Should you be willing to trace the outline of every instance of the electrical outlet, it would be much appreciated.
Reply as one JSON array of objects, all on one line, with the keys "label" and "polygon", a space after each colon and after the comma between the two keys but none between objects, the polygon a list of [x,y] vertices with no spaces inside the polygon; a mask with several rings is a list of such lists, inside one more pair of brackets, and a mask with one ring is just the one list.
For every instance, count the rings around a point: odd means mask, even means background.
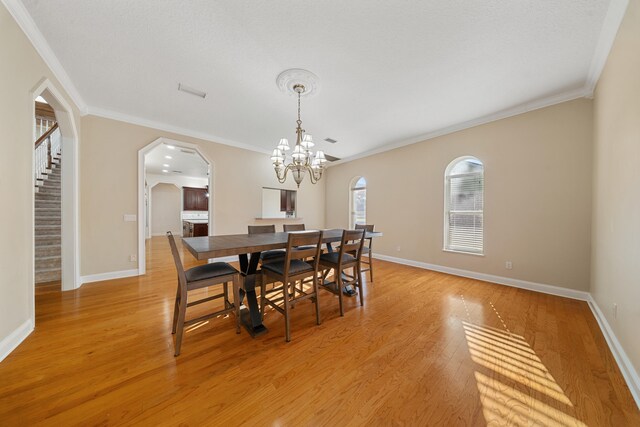
[{"label": "electrical outlet", "polygon": [[136,262],[137,260],[137,256],[133,254],[131,254],[130,257],[130,262]]},{"label": "electrical outlet", "polygon": [[612,307],[613,313],[613,318],[616,319],[617,319],[618,310],[618,306],[617,303],[613,303],[613,309]]},{"label": "electrical outlet", "polygon": [[506,261],[505,263],[505,267],[507,270],[511,270],[513,268],[512,261]]}]

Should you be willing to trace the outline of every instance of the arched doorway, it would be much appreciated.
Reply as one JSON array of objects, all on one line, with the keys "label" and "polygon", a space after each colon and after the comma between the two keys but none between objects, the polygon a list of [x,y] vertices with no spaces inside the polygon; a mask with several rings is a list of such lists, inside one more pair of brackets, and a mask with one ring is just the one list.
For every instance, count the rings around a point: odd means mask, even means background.
[{"label": "arched doorway", "polygon": [[161,137],[139,150],[138,155],[138,274],[142,275],[146,273],[146,237],[151,235],[147,226],[152,220],[150,213],[150,189],[155,185],[147,186],[145,175],[146,165],[145,161],[147,156],[159,146],[164,145],[171,146],[178,150],[190,150],[201,159],[206,165],[208,170],[207,172],[208,190],[207,194],[208,200],[208,234],[213,236],[213,218],[215,194],[213,183],[213,163],[200,151],[199,147],[195,144],[179,141]]},{"label": "arched doorway", "polygon": [[[31,92],[33,106],[38,97],[42,97],[53,110],[59,127],[61,139],[61,149],[65,164],[61,177],[60,213],[61,233],[60,243],[61,249],[61,291],[74,290],[80,286],[79,278],[78,199],[78,145],[79,137],[72,109],[60,92],[48,79],[43,79]],[[35,283],[32,289],[33,294],[31,300],[32,304],[31,311],[35,319]],[[33,167],[34,187],[35,189],[35,150],[34,152]],[[36,126],[36,116],[34,107],[33,114],[34,133]],[[33,252],[35,255],[35,238],[33,244]],[[33,266],[35,278],[35,257]]]}]

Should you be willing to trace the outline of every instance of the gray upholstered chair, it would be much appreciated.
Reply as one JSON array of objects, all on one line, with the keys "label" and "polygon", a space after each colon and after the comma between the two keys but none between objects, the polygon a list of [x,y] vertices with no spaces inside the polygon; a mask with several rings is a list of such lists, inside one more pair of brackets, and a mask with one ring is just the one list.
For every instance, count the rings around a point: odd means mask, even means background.
[{"label": "gray upholstered chair", "polygon": [[[362,269],[363,274],[369,270],[370,280],[373,283],[373,267],[372,242],[373,238],[367,238],[363,247],[363,253],[366,259],[362,260],[362,264],[368,265],[368,267]],[[374,225],[370,224],[366,224],[364,225],[356,225],[355,228],[356,230],[363,229],[367,232],[374,232]]]},{"label": "gray upholstered chair", "polygon": [[[318,298],[318,280],[319,258],[322,239],[322,230],[303,233],[293,233],[288,236],[288,240],[285,258],[267,263],[262,265],[261,304],[262,317],[267,304],[283,315],[285,320],[285,338],[288,343],[291,339],[290,326],[290,312],[292,305],[301,300],[312,298],[315,304],[317,325],[321,323]],[[283,286],[275,286],[267,292],[266,287],[267,283],[281,282]],[[305,287],[306,278],[311,278],[310,286]],[[284,307],[279,307],[281,302]],[[310,257],[313,261],[307,261]]]},{"label": "gray upholstered chair", "polygon": [[[334,270],[334,282],[326,283],[320,287],[337,295],[339,299],[340,315],[344,317],[343,300],[343,292],[346,286],[353,285],[357,287],[361,306],[364,304],[363,299],[361,261],[365,230],[343,230],[341,243],[338,251],[326,253],[320,255],[320,268],[325,271],[324,277],[326,277],[329,270]],[[353,268],[353,274],[351,277],[343,276],[343,270]]]},{"label": "gray upholstered chair", "polygon": [[[176,334],[175,347],[175,356],[179,356],[185,326],[224,314],[234,312],[236,319],[236,333],[240,333],[239,295],[240,283],[240,276],[238,271],[229,264],[222,262],[218,262],[197,266],[185,271],[173,236],[171,232],[166,232],[168,238],[178,275],[178,285],[175,303],[172,333]],[[187,307],[211,301],[223,297],[224,308],[209,314],[204,315],[194,319],[185,320]],[[188,291],[215,286],[222,285],[222,292],[199,300],[187,302]],[[229,299],[229,292],[228,285],[231,281],[233,290],[233,304]]]},{"label": "gray upholstered chair", "polygon": [[[260,262],[265,263],[270,262],[274,260],[278,260],[283,258],[285,254],[285,249],[275,249],[273,250],[263,251],[260,255]],[[276,233],[275,225],[248,225],[248,234]]]}]

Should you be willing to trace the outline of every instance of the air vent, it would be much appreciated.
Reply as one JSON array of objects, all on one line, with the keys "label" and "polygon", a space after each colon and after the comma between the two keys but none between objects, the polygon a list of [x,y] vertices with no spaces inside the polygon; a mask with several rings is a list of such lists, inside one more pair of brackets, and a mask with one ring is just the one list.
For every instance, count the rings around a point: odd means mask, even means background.
[{"label": "air vent", "polygon": [[325,159],[326,157],[327,161],[332,162],[338,161],[341,159],[327,154],[325,154]]},{"label": "air vent", "polygon": [[323,140],[329,143],[334,144],[338,142],[337,140],[330,138],[326,138]]},{"label": "air vent", "polygon": [[207,95],[207,93],[188,86],[184,85],[180,82],[178,85],[178,90],[195,96],[200,97],[204,99]]},{"label": "air vent", "polygon": [[173,169],[172,173],[182,174],[183,172],[184,171],[174,170]]},{"label": "air vent", "polygon": [[195,151],[193,150],[185,149],[181,149],[180,152],[187,154],[191,154],[191,155],[195,154]]}]

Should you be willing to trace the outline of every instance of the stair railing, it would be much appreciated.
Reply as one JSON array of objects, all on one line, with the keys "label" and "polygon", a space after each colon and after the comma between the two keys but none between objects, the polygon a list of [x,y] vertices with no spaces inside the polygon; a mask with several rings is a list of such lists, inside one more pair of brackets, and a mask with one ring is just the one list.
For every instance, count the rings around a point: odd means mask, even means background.
[{"label": "stair railing", "polygon": [[34,170],[36,180],[43,181],[47,173],[47,171],[51,169],[53,158],[58,156],[61,151],[61,137],[57,122],[50,129],[37,139],[35,143]]}]

